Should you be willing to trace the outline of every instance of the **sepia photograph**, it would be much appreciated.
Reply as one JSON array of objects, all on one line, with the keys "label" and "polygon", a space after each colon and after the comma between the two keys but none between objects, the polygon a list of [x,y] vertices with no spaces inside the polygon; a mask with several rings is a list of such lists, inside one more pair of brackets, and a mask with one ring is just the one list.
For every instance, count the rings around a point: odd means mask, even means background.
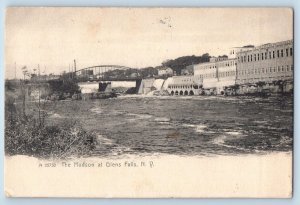
[{"label": "sepia photograph", "polygon": [[5,22],[5,157],[4,162],[5,193],[7,197],[73,197],[96,198],[277,198],[291,198],[293,193],[294,67],[293,10],[287,7],[267,8],[182,8],[34,7],[7,7]]}]

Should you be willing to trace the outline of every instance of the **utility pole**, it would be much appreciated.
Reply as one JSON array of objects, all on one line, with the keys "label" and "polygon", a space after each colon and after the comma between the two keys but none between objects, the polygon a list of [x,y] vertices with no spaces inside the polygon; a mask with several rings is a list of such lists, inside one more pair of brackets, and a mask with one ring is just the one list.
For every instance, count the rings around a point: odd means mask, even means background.
[{"label": "utility pole", "polygon": [[69,65],[69,73],[68,74],[70,80],[71,77],[70,64]]},{"label": "utility pole", "polygon": [[74,70],[72,65],[71,67],[71,77],[73,80],[74,76],[73,78],[74,74]]},{"label": "utility pole", "polygon": [[17,65],[16,67],[16,61],[15,64],[15,81],[16,79],[16,69]]},{"label": "utility pole", "polygon": [[38,63],[38,76],[40,76],[40,67]]},{"label": "utility pole", "polygon": [[[40,88],[41,90],[40,86],[42,85],[37,85],[38,87],[38,110],[39,114],[38,112],[39,116],[39,125],[41,125],[41,112],[40,101],[41,97]],[[42,79],[38,79],[40,78],[40,67],[38,63],[38,78],[36,78],[40,81]]]},{"label": "utility pole", "polygon": [[76,77],[76,60],[74,58],[74,68],[75,74],[74,72],[75,75],[75,79]]}]

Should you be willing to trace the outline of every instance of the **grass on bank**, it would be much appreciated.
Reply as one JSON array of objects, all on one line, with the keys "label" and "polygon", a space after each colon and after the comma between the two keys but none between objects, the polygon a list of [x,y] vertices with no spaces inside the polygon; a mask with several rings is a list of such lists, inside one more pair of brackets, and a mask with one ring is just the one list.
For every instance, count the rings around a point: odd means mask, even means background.
[{"label": "grass on bank", "polygon": [[26,155],[41,158],[67,158],[73,156],[82,156],[89,155],[96,146],[96,135],[83,129],[79,123],[71,119],[66,120],[60,124],[48,125],[46,119],[48,115],[44,113],[45,111],[38,107],[34,110],[28,110],[29,106],[26,106],[27,111],[22,103],[16,104],[14,98],[6,95],[5,104],[5,155]]}]

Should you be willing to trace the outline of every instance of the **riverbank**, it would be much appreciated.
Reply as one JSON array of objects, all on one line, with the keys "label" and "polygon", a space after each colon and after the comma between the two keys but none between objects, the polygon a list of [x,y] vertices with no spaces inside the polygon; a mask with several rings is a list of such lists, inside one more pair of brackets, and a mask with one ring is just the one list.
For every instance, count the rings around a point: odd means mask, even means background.
[{"label": "riverbank", "polygon": [[[129,197],[148,198],[154,197],[158,198],[171,197],[213,197],[217,198],[236,197],[243,197],[252,198],[257,197],[268,198],[291,197],[292,191],[292,152],[280,152],[261,155],[223,156],[206,157],[167,155],[166,154],[145,156],[129,155],[123,157],[113,158],[96,157],[82,158],[76,158],[65,161],[60,160],[56,161],[42,160],[32,157],[20,156],[5,157],[5,192],[7,196],[14,196],[18,197],[27,196],[46,197],[50,196],[63,197],[100,197],[109,198],[114,197],[125,198]],[[70,163],[70,167],[65,165]],[[101,162],[102,166],[98,167]]]}]

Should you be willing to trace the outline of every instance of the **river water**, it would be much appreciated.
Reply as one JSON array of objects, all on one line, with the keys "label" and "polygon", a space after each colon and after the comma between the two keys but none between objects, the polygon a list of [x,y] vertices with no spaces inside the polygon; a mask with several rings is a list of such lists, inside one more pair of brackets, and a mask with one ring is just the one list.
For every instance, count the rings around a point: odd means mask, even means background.
[{"label": "river water", "polygon": [[293,142],[293,97],[275,98],[217,97],[212,96],[206,97],[202,96],[174,97],[143,97],[125,96],[114,99],[98,100],[84,102],[86,107],[85,114],[82,113],[79,117],[84,119],[85,128],[89,130],[97,133],[99,145],[93,154],[97,156],[133,154],[165,154],[188,155],[229,155],[254,153],[261,154],[272,152],[287,152],[292,150]]}]

